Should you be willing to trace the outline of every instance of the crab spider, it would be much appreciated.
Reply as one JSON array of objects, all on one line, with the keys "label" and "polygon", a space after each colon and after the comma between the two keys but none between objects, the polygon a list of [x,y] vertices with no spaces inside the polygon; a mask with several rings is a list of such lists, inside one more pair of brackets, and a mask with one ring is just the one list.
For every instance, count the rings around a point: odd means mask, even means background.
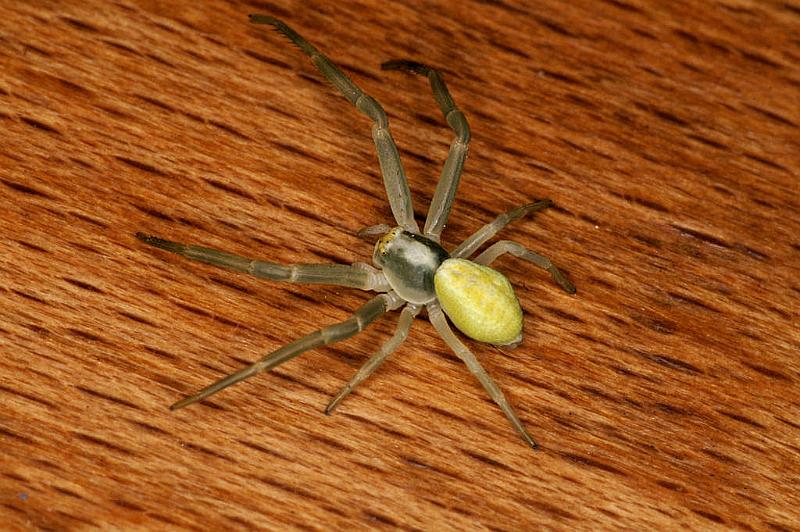
[{"label": "crab spider", "polygon": [[453,332],[445,316],[465,335],[476,340],[502,346],[516,346],[522,339],[522,311],[508,279],[488,265],[505,252],[524,259],[549,272],[557,284],[569,294],[575,293],[575,287],[547,258],[510,241],[497,242],[471,260],[474,253],[507,224],[552,205],[551,200],[540,200],[511,210],[480,229],[449,253],[440,244],[440,235],[447,221],[465,161],[470,137],[468,122],[453,100],[439,72],[423,64],[404,60],[385,62],[383,70],[404,70],[427,77],[442,114],[455,135],[441,173],[422,232],[415,221],[410,193],[397,148],[389,131],[386,113],[378,102],[366,94],[323,54],[283,22],[270,16],[250,15],[251,23],[271,25],[287,37],[308,56],[323,75],[360,111],[373,121],[372,133],[387,195],[397,226],[378,225],[362,229],[359,236],[382,235],[375,246],[373,257],[374,267],[364,263],[345,264],[306,264],[284,265],[247,258],[200,246],[178,243],[138,233],[137,237],[145,243],[194,260],[277,281],[346,286],[380,293],[342,322],[319,329],[265,356],[253,364],[234,373],[171,406],[173,410],[187,406],[262,371],[271,369],[311,349],[346,339],[358,333],[384,313],[402,308],[395,333],[361,368],[330,402],[324,412],[331,413],[352,390],[374,372],[389,355],[405,340],[414,319],[424,306],[434,328],[483,386],[524,440],[533,448],[537,445],[517,416],[500,389],[471,352]]}]

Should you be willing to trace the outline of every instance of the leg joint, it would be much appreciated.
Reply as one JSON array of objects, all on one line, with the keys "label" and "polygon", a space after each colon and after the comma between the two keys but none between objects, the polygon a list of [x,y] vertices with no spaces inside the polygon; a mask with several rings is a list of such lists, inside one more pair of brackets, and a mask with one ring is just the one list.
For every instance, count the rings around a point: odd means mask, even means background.
[{"label": "leg joint", "polygon": [[365,94],[362,94],[355,103],[356,108],[363,113],[370,117],[378,128],[385,129],[388,125],[388,120],[385,112],[381,105],[376,100],[370,96]]},{"label": "leg joint", "polygon": [[465,115],[458,109],[453,109],[445,117],[448,124],[455,132],[458,142],[462,144],[468,144],[471,137],[470,129]]}]

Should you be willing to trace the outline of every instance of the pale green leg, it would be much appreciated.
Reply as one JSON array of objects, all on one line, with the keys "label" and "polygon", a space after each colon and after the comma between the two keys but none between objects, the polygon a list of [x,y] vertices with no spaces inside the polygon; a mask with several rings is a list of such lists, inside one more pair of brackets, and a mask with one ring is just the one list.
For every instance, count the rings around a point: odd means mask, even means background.
[{"label": "pale green leg", "polygon": [[545,199],[518,207],[500,215],[493,221],[485,225],[466,239],[456,248],[451,252],[451,256],[455,258],[468,258],[482,245],[494,236],[507,225],[525,215],[539,211],[554,205],[550,199]]},{"label": "pale green leg", "polygon": [[284,265],[252,259],[204,247],[174,242],[137,232],[136,237],[150,245],[197,261],[249,274],[259,278],[296,283],[317,284],[328,284],[384,292],[390,289],[382,272],[365,263],[356,263],[352,265],[336,264],[296,264]]},{"label": "pale green leg", "polygon": [[441,172],[437,186],[428,211],[424,232],[425,236],[438,242],[442,231],[447,222],[453,201],[456,193],[467,155],[470,138],[470,131],[468,123],[464,115],[454,102],[439,72],[432,68],[423,64],[406,60],[394,60],[382,64],[383,70],[404,70],[425,76],[429,79],[434,97],[446,121],[455,133],[455,138],[451,144],[448,156]]},{"label": "pale green leg", "polygon": [[566,292],[570,294],[576,293],[576,288],[556,266],[546,257],[527,249],[520,244],[512,241],[504,240],[495,243],[485,250],[471,261],[484,265],[488,265],[501,255],[505,253],[509,253],[514,256],[531,262],[540,268],[549,272],[557,284]]},{"label": "pale green leg", "polygon": [[419,228],[415,220],[410,192],[397,148],[388,128],[388,121],[385,111],[378,102],[366,94],[330,60],[285,23],[273,17],[264,15],[249,15],[251,23],[272,25],[287,37],[308,56],[323,75],[360,111],[373,121],[372,134],[377,153],[387,195],[396,222],[406,230],[418,232]]},{"label": "pale green leg", "polygon": [[427,304],[428,315],[432,324],[446,343],[453,351],[467,366],[470,371],[481,383],[489,395],[499,406],[513,426],[526,442],[533,448],[537,448],[538,444],[533,439],[515,413],[501,390],[481,365],[474,355],[454,334],[448,324],[444,314],[438,303]]},{"label": "pale green leg", "polygon": [[378,224],[376,225],[368,226],[363,228],[357,232],[357,237],[364,239],[368,239],[375,236],[382,235],[386,233],[391,230],[391,226],[384,224]]},{"label": "pale green leg", "polygon": [[325,327],[307,335],[265,356],[255,363],[220,380],[194,395],[179,401],[172,405],[169,409],[174,410],[190,405],[254,375],[262,371],[269,370],[311,349],[343,340],[356,334],[385,312],[397,307],[399,299],[392,294],[378,295],[359,308],[351,317],[339,323]]},{"label": "pale green leg", "polygon": [[397,326],[396,331],[392,338],[385,343],[378,352],[373,355],[359,370],[356,374],[339,392],[331,401],[325,410],[325,414],[330,414],[347,395],[358,385],[369,377],[384,361],[387,357],[399,347],[406,338],[414,318],[419,312],[422,307],[409,304],[404,307],[401,313]]}]

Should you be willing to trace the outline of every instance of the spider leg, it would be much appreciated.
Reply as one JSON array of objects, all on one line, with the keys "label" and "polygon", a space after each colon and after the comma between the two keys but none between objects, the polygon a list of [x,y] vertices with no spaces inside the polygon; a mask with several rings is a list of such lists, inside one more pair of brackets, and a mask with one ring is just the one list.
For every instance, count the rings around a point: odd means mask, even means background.
[{"label": "spider leg", "polygon": [[576,288],[556,266],[546,257],[527,249],[520,244],[512,241],[502,240],[493,244],[472,260],[476,263],[484,265],[488,265],[504,253],[509,253],[514,256],[534,263],[536,266],[549,272],[557,284],[566,292],[570,294],[576,293]]},{"label": "spider leg", "polygon": [[174,403],[169,409],[173,410],[179,409],[199,401],[228,387],[265,370],[269,370],[311,349],[343,340],[355,335],[377,318],[384,313],[397,307],[403,302],[393,294],[380,294],[373,298],[361,307],[349,318],[339,323],[324,327],[301,338],[265,356],[253,364],[234,373],[205,388],[196,394]]},{"label": "spider leg", "polygon": [[451,144],[447,158],[440,175],[439,181],[429,208],[424,229],[424,235],[438,242],[441,233],[447,222],[452,204],[456,193],[467,155],[470,138],[470,129],[466,118],[460,109],[455,104],[439,72],[431,67],[416,62],[405,60],[394,60],[381,64],[383,70],[404,70],[428,77],[435,98],[446,121],[455,133],[455,138]]},{"label": "spider leg", "polygon": [[489,395],[499,406],[513,426],[526,442],[533,448],[537,448],[538,444],[533,439],[515,413],[501,390],[481,365],[474,355],[454,334],[448,324],[443,312],[438,303],[427,304],[428,315],[431,322],[445,342],[453,351],[467,366],[470,371],[481,383]]},{"label": "spider leg", "polygon": [[420,311],[421,307],[413,304],[409,304],[404,307],[399,318],[395,334],[363,365],[355,375],[338,393],[330,402],[325,410],[326,415],[332,413],[343,399],[358,385],[370,376],[384,361],[389,355],[399,347],[406,338],[414,318]]},{"label": "spider leg", "polygon": [[150,245],[197,261],[249,274],[259,278],[297,283],[318,284],[329,284],[384,292],[389,290],[389,286],[382,272],[365,263],[356,263],[352,265],[338,264],[296,264],[284,265],[252,259],[200,246],[174,242],[137,232],[136,237]]},{"label": "spider leg", "polygon": [[482,245],[510,223],[530,213],[536,212],[552,206],[553,202],[548,199],[544,199],[518,207],[500,215],[496,219],[482,227],[466,239],[450,253],[453,258],[465,258],[470,256]]},{"label": "spider leg", "polygon": [[378,224],[376,225],[368,226],[361,229],[356,233],[359,238],[366,239],[379,235],[382,235],[388,232],[392,228],[388,225],[384,224]]},{"label": "spider leg", "polygon": [[404,229],[418,233],[419,229],[415,220],[410,192],[397,148],[388,128],[388,121],[385,111],[377,101],[365,93],[332,62],[312,45],[282,21],[273,17],[264,15],[250,15],[250,22],[257,24],[270,24],[287,37],[310,58],[319,71],[361,112],[369,117],[373,122],[372,133],[389,202],[395,219]]}]

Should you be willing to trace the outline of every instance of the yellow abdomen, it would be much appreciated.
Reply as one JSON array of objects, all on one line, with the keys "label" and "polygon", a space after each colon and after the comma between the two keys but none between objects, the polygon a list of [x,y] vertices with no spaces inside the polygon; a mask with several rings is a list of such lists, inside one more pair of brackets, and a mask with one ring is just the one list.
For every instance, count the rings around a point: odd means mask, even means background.
[{"label": "yellow abdomen", "polygon": [[444,311],[456,327],[469,337],[479,341],[499,345],[517,344],[521,340],[522,330],[522,313],[518,300],[508,279],[499,272],[489,267],[477,264],[468,260],[451,258],[443,262],[436,272],[434,279],[436,295]]}]

